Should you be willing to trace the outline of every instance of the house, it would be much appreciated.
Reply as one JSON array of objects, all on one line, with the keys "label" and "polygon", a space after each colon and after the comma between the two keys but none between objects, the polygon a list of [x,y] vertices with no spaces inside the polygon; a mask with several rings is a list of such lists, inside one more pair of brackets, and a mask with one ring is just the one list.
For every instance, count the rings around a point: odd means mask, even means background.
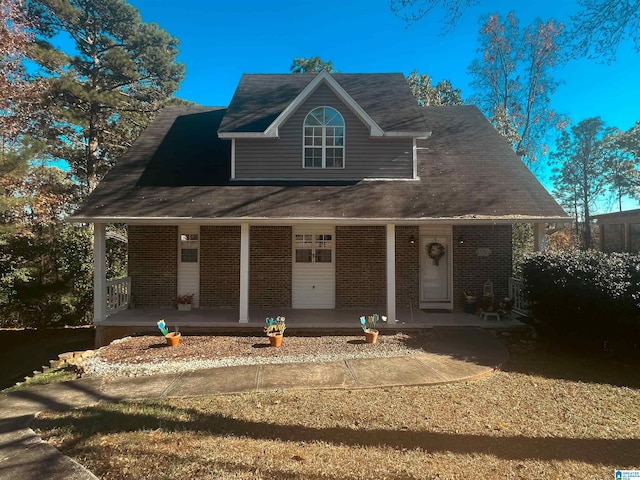
[{"label": "house", "polygon": [[601,251],[606,252],[631,252],[636,253],[640,252],[640,209],[631,210],[595,215],[593,217],[597,222],[599,229],[599,246]]},{"label": "house", "polygon": [[[95,224],[95,324],[106,329],[121,312],[107,318],[108,311],[134,305],[140,319],[146,309],[172,308],[177,294],[195,293],[194,306],[212,322],[224,312],[238,324],[263,320],[263,311],[348,311],[384,313],[392,320],[425,309],[463,310],[463,291],[481,292],[489,279],[497,299],[506,296],[512,265],[512,225],[518,222],[535,223],[538,241],[544,233],[544,223],[566,221],[568,217],[475,106],[418,107],[402,74],[321,74],[243,75],[228,107],[171,106],[162,111],[73,216],[71,220]],[[105,281],[105,224],[127,223],[129,248],[128,281]]]}]

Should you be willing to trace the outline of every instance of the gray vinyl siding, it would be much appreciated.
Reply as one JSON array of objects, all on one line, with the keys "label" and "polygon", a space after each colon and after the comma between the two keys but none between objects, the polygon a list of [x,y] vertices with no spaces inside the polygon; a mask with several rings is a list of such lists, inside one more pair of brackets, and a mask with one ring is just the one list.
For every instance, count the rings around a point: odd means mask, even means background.
[{"label": "gray vinyl siding", "polygon": [[[412,138],[370,138],[368,127],[325,85],[321,85],[279,129],[279,139],[255,139],[237,138],[235,148],[235,175],[237,179],[289,178],[298,179],[350,179],[373,178],[412,178],[413,172],[412,156],[413,142]],[[339,169],[303,168],[303,123],[307,113],[318,106],[330,106],[342,113],[345,123],[345,168]]]}]

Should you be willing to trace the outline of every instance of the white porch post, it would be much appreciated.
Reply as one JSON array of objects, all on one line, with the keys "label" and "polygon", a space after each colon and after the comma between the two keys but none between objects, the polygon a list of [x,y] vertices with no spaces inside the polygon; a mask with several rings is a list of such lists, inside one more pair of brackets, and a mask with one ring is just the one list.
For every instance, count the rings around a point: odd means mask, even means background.
[{"label": "white porch post", "polygon": [[533,229],[534,241],[534,250],[537,252],[546,251],[547,247],[547,244],[545,236],[545,223],[534,223]]},{"label": "white porch post", "polygon": [[94,226],[94,314],[94,323],[107,319],[106,318],[106,245],[105,224],[97,222]]},{"label": "white porch post", "polygon": [[387,288],[387,316],[389,322],[396,322],[396,279],[395,256],[395,252],[396,248],[395,243],[395,224],[387,224],[386,229],[386,250],[387,254],[386,263],[387,264],[386,268],[387,276],[386,280]]},{"label": "white porch post", "polygon": [[244,222],[241,226],[240,262],[240,300],[239,323],[248,323],[249,319],[249,247],[249,224]]}]

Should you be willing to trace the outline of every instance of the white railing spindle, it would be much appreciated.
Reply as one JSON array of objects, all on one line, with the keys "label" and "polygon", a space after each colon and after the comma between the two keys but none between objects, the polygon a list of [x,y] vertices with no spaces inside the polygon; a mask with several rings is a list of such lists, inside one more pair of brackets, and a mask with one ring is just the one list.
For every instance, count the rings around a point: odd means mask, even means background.
[{"label": "white railing spindle", "polygon": [[519,314],[524,315],[529,315],[530,311],[527,303],[525,299],[524,290],[524,283],[522,279],[509,278],[508,285],[509,294],[507,295],[513,300],[513,311]]},{"label": "white railing spindle", "polygon": [[106,313],[109,315],[118,311],[124,310],[128,308],[131,297],[131,277],[123,277],[125,278],[114,279],[106,282],[107,293],[106,298],[107,304]]}]

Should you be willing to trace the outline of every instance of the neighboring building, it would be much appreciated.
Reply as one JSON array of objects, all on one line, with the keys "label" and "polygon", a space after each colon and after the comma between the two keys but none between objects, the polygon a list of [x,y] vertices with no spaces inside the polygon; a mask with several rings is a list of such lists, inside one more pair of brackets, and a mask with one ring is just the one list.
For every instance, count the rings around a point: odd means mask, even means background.
[{"label": "neighboring building", "polygon": [[600,246],[600,250],[604,252],[640,252],[640,209],[630,210],[592,216],[596,220],[599,228]]},{"label": "neighboring building", "polygon": [[229,107],[167,107],[122,157],[71,219],[95,224],[96,278],[95,323],[105,321],[108,303],[104,263],[105,223],[128,224],[130,289],[136,309],[173,307],[176,294],[195,293],[194,306],[200,309],[233,309],[239,322],[249,322],[255,309],[269,309],[276,314],[283,309],[327,309],[385,313],[394,320],[403,312],[429,308],[462,310],[465,291],[481,292],[486,281],[491,280],[497,298],[505,297],[512,266],[512,224],[519,222],[535,223],[539,238],[548,222],[569,221],[565,213],[475,106],[418,107],[402,74],[321,74],[243,75]]}]

